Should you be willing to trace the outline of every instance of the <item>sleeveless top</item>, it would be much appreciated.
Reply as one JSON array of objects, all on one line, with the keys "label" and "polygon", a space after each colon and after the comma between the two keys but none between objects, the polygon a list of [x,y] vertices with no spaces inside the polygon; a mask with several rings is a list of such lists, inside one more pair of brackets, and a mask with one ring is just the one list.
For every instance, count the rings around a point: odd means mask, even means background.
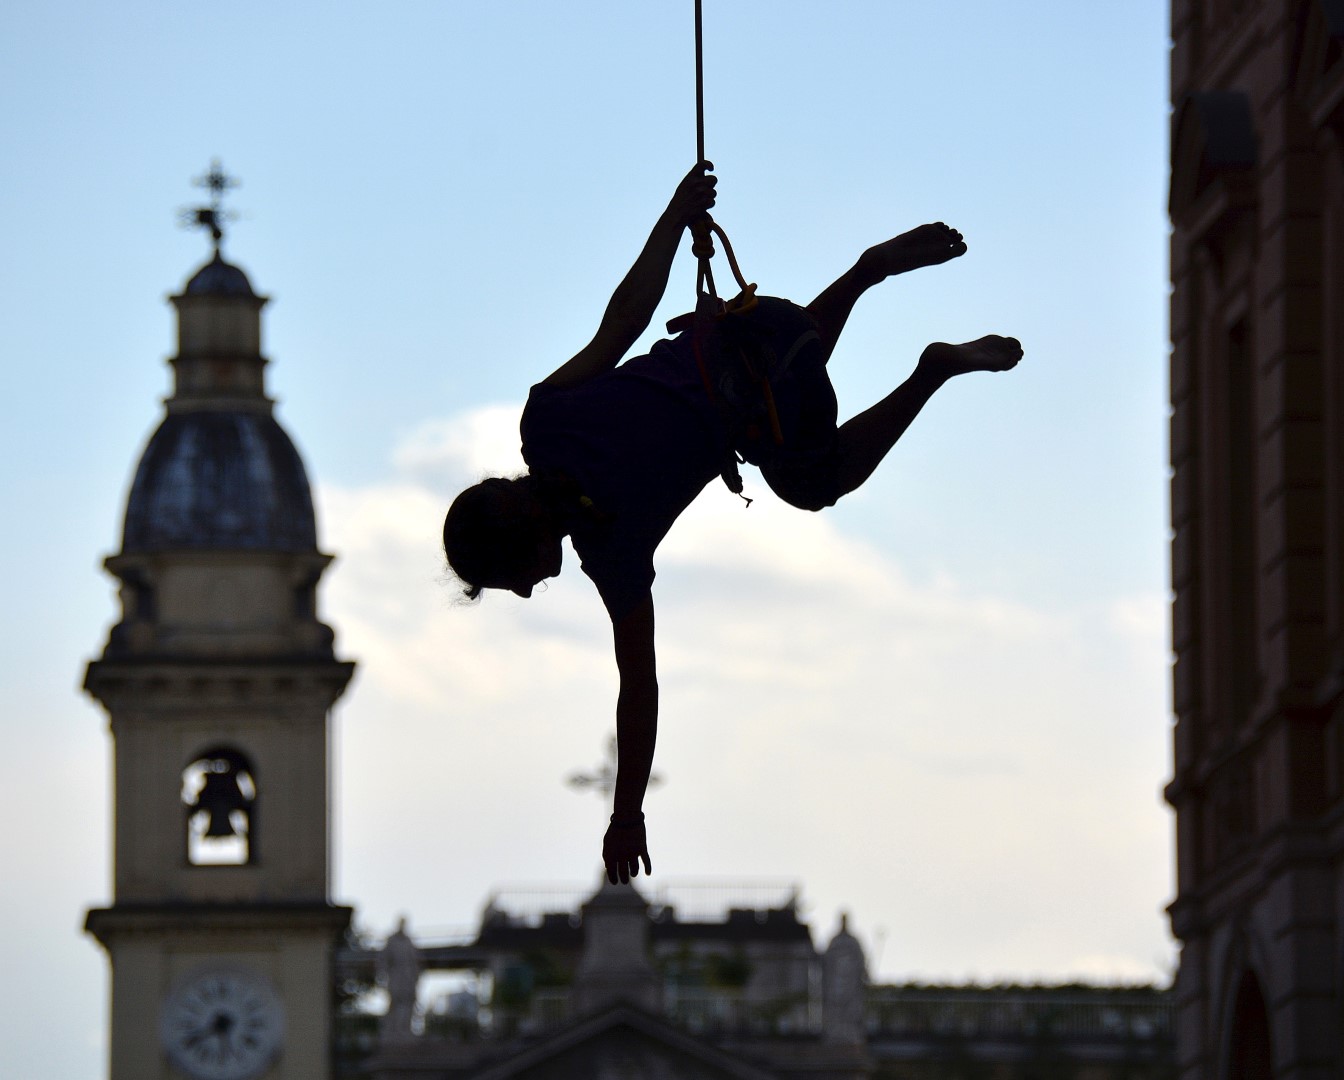
[{"label": "sleeveless top", "polygon": [[[557,471],[571,476],[594,505],[595,514],[574,513],[566,523],[584,572],[594,581],[613,622],[629,613],[649,594],[655,575],[654,552],[677,518],[709,482],[719,476],[733,437],[728,418],[706,391],[694,354],[690,330],[577,386],[563,389],[539,383],[531,388],[520,426],[523,458],[533,472]],[[762,369],[769,375],[784,440],[783,446],[757,444],[764,457],[743,446],[737,447],[761,472],[775,493],[795,506],[813,510],[835,503],[836,403],[815,323],[806,310],[782,298],[760,297],[757,306],[739,324],[749,333]],[[747,402],[735,399],[733,349],[717,331],[704,342],[705,359],[720,398],[740,420]]]},{"label": "sleeveless top", "polygon": [[678,516],[718,473],[727,447],[724,426],[701,381],[688,332],[656,344],[647,355],[634,358],[575,387],[559,388],[539,383],[531,388],[520,426],[523,458],[533,472],[555,470],[571,476],[594,505],[594,514],[576,514],[569,523],[571,541],[584,571],[594,582],[613,622],[630,613],[649,593],[655,576],[653,553]]}]

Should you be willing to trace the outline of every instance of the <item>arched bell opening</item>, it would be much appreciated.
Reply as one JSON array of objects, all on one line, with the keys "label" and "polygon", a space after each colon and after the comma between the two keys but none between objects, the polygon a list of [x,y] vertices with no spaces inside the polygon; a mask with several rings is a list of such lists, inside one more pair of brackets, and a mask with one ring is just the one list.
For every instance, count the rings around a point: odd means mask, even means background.
[{"label": "arched bell opening", "polygon": [[188,863],[195,866],[245,865],[256,861],[256,808],[258,792],[255,769],[246,755],[232,747],[218,746],[203,752],[183,769],[181,795],[186,817],[186,847]]}]

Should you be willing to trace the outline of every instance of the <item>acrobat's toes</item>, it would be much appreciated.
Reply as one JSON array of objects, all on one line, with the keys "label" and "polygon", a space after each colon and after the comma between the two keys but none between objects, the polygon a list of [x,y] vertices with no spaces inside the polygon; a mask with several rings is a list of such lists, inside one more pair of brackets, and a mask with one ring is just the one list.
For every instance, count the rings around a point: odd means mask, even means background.
[{"label": "acrobat's toes", "polygon": [[926,348],[920,359],[920,366],[935,372],[944,378],[976,371],[1005,371],[1017,366],[1024,354],[1021,344],[1016,338],[988,335],[976,340],[960,344],[934,343]]},{"label": "acrobat's toes", "polygon": [[950,260],[966,253],[967,247],[963,235],[957,230],[941,222],[922,226],[911,232],[918,239],[929,260],[928,265],[932,265]]},{"label": "acrobat's toes", "polygon": [[862,258],[874,274],[886,277],[927,266],[942,264],[966,253],[967,246],[961,233],[941,222],[920,226],[868,250]]}]

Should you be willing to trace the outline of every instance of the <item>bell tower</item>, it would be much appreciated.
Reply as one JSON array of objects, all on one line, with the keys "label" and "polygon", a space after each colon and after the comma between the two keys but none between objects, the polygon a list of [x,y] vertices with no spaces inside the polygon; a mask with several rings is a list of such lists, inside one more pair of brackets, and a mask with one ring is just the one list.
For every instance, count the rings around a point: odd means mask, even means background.
[{"label": "bell tower", "polygon": [[331,556],[319,552],[310,488],[303,464],[265,395],[259,297],[243,271],[222,259],[222,196],[232,182],[215,164],[202,182],[213,198],[191,218],[214,236],[214,255],[172,300],[179,324],[174,386],[162,421],[142,454],[127,503],[121,549],[104,563],[120,583],[121,614],[100,657],[88,665],[84,688],[107,709],[114,746],[114,885],[112,906],[88,912],[86,927],[108,952],[112,974],[110,1080],[325,1080],[331,1073],[332,952],[352,912],[329,901],[329,712],[353,675],[354,664],[335,658],[332,631],[317,618],[316,589]]}]

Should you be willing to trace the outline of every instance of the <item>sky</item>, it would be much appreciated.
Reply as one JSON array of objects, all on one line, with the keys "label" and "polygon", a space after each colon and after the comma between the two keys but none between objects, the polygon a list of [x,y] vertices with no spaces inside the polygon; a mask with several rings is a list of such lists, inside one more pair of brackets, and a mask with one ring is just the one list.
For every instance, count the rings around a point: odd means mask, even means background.
[{"label": "sky", "polygon": [[[0,626],[4,686],[0,919],[0,1073],[75,1080],[105,1069],[108,962],[80,928],[85,909],[110,902],[110,739],[104,715],[78,688],[118,611],[101,559],[117,550],[129,479],[170,389],[174,294],[210,253],[206,238],[176,223],[213,157],[241,180],[225,250],[264,295],[268,388],[313,480],[321,548],[338,556],[321,589],[320,610],[359,673],[333,716],[333,899],[355,905],[359,927],[379,938],[402,916],[425,938],[469,930],[495,889],[594,886],[606,810],[564,778],[599,765],[615,719],[610,630],[593,588],[572,564],[544,593],[461,605],[437,547],[443,510],[455,491],[492,471],[520,469],[515,426],[527,389],[588,341],[610,293],[695,155],[692,0],[426,0],[197,3],[13,0],[0,11],[0,354],[11,399],[3,439],[7,618]],[[823,515],[783,507],[749,470],[750,508],[712,484],[659,549],[660,742],[648,812],[654,891],[704,883],[797,882],[819,946],[847,912],[878,980],[1167,980],[1175,961],[1163,908],[1172,896],[1171,820],[1159,794],[1169,770],[1166,470],[1166,8],[1154,1],[705,0],[706,148],[721,180],[715,213],[760,292],[807,302],[871,244],[925,221],[946,220],[967,236],[966,258],[883,284],[861,302],[830,365],[843,415],[859,411],[903,380],[926,343],[1002,332],[1022,339],[1027,357],[1011,374],[966,376],[941,391],[866,486]],[[643,347],[694,300],[694,263],[684,249]]]}]

